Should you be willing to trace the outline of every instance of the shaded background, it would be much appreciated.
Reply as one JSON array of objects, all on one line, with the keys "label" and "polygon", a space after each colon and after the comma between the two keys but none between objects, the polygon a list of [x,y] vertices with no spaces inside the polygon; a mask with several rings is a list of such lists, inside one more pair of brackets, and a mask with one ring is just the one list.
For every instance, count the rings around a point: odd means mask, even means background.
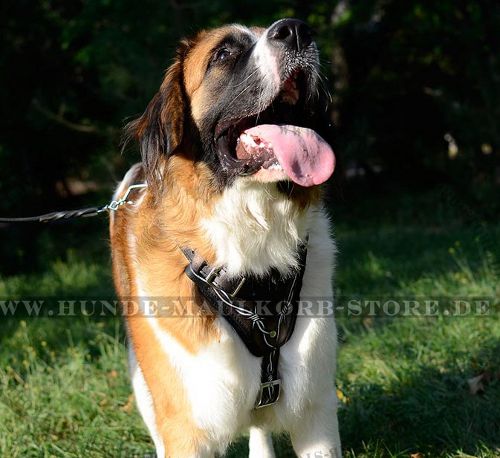
[{"label": "shaded background", "polygon": [[[378,0],[354,1],[253,1],[249,7],[232,1],[121,1],[103,0],[81,1],[21,1],[3,3],[0,13],[2,35],[0,49],[0,214],[16,216],[107,201],[112,188],[128,166],[139,158],[135,151],[120,155],[120,133],[125,120],[140,114],[158,87],[180,37],[194,33],[200,28],[236,21],[247,24],[268,25],[280,17],[293,16],[307,20],[315,29],[322,57],[322,68],[333,96],[331,115],[336,129],[335,150],[343,165],[335,177],[334,203],[350,212],[369,197],[376,196],[383,212],[385,196],[416,195],[443,188],[475,210],[474,218],[493,219],[500,208],[498,189],[500,174],[498,165],[500,105],[499,60],[500,5],[497,1],[445,0],[439,2]],[[69,232],[58,228],[48,231],[32,226],[0,231],[4,243],[0,244],[1,272],[14,273],[43,266],[46,252],[58,253],[58,243],[49,243]]]}]

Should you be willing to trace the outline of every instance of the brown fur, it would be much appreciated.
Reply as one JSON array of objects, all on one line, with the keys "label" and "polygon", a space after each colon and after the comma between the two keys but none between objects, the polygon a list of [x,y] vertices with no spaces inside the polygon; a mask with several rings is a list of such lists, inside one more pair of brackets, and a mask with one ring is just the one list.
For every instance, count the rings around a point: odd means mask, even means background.
[{"label": "brown fur", "polygon": [[[181,79],[186,74],[190,82],[188,97],[195,88],[197,75],[190,73],[181,53],[167,72],[159,91],[148,106],[144,115],[129,126],[129,131],[140,142],[152,134],[147,130],[157,127],[155,117],[159,116],[161,126],[150,147],[162,148],[165,143],[169,149],[156,156],[143,158],[145,168],[153,173],[163,169],[163,179],[159,183],[156,176],[148,175],[148,186],[139,206],[123,208],[111,220],[111,237],[113,257],[113,272],[117,291],[121,299],[136,298],[140,293],[136,288],[138,276],[152,298],[181,299],[175,310],[177,317],[144,318],[137,314],[126,317],[130,341],[153,399],[157,428],[167,450],[175,451],[175,457],[192,456],[203,441],[203,432],[196,427],[190,415],[190,409],[184,388],[146,320],[153,319],[187,350],[194,353],[219,337],[211,316],[198,316],[201,302],[191,282],[183,273],[187,263],[179,248],[188,245],[212,262],[216,255],[197,228],[200,215],[208,215],[216,193],[212,174],[204,164],[196,164],[184,154],[178,154],[166,160],[166,155],[176,150],[189,151],[188,140],[183,138],[186,107],[184,89]],[[129,237],[136,239],[136,253],[130,253]],[[140,173],[134,179],[143,178]]]},{"label": "brown fur", "polygon": [[[211,105],[214,94],[204,81],[205,69],[214,47],[230,28],[222,28],[208,32],[202,32],[193,40],[182,42],[175,61],[166,73],[163,83],[142,116],[127,127],[130,136],[143,143],[143,167],[128,182],[122,184],[121,193],[131,184],[147,178],[148,188],[137,195],[138,205],[123,207],[112,216],[110,228],[113,258],[113,275],[118,294],[122,300],[138,298],[141,292],[137,290],[138,278],[144,290],[153,299],[180,300],[176,306],[177,316],[147,318],[138,313],[126,317],[129,339],[153,399],[157,428],[167,451],[174,451],[176,457],[193,456],[204,441],[204,432],[198,429],[192,420],[185,390],[174,367],[170,363],[147,320],[153,319],[189,352],[195,353],[220,337],[211,316],[200,314],[203,302],[192,283],[184,273],[187,262],[179,247],[188,246],[195,250],[210,263],[215,262],[215,253],[206,236],[198,229],[200,219],[209,217],[220,192],[212,172],[203,162],[193,162],[187,118],[191,115],[195,123]],[[302,209],[319,197],[318,191],[295,186],[289,195]],[[159,154],[148,154],[149,149]],[[134,247],[129,242],[133,237]]]},{"label": "brown fur", "polygon": [[[211,316],[199,316],[200,299],[194,290],[192,282],[183,274],[187,262],[178,248],[188,243],[208,259],[214,260],[214,254],[208,244],[195,228],[201,212],[205,212],[210,205],[207,189],[210,185],[210,173],[201,166],[196,166],[189,160],[176,156],[170,160],[166,175],[166,183],[179,183],[169,187],[160,203],[155,203],[152,194],[148,189],[139,207],[124,208],[115,214],[111,226],[114,277],[117,290],[122,300],[133,299],[140,295],[135,286],[138,275],[152,299],[161,298],[169,299],[181,298],[180,310],[176,307],[177,317],[142,318],[140,313],[126,317],[128,333],[138,361],[153,399],[158,430],[168,451],[175,450],[175,457],[190,456],[195,453],[197,445],[203,442],[203,433],[194,424],[190,416],[190,410],[184,389],[175,370],[169,362],[147,321],[153,319],[184,347],[188,351],[195,353],[218,336]],[[137,239],[136,253],[130,253],[128,239],[132,235]],[[199,183],[199,187],[194,188],[191,183]]]}]

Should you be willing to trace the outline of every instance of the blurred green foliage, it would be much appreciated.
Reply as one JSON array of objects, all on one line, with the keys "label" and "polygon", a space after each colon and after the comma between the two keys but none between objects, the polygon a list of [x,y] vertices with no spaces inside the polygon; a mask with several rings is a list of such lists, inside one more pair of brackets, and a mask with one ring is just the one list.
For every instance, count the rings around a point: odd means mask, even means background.
[{"label": "blurred green foliage", "polygon": [[[470,188],[493,185],[494,162],[500,143],[500,132],[497,121],[500,117],[500,38],[500,4],[496,1],[445,1],[436,2],[414,1],[373,1],[357,2],[338,17],[334,31],[345,65],[345,91],[341,92],[339,108],[343,151],[347,156],[377,163],[397,174],[422,180],[459,182],[464,179]],[[455,144],[458,149],[454,158],[451,144]]]},{"label": "blurred green foliage", "polygon": [[[255,0],[248,5],[224,0],[205,2],[197,0],[137,1],[125,0],[21,0],[1,3],[0,12],[0,111],[0,214],[20,215],[82,204],[82,200],[97,199],[95,192],[83,197],[76,196],[70,180],[91,184],[104,198],[137,155],[122,156],[118,151],[122,124],[142,111],[158,87],[180,37],[193,34],[200,28],[235,22],[267,26],[280,17],[295,16],[306,20],[315,28],[322,55],[322,71],[328,78],[328,88],[333,95],[332,116],[336,130],[335,150],[344,163],[344,172],[355,171],[363,176],[363,192],[383,189],[392,192],[411,187],[417,190],[447,184],[478,208],[479,214],[490,219],[499,209],[498,189],[500,134],[498,127],[500,116],[500,4],[493,0],[398,1],[394,0],[271,1]],[[26,268],[19,245],[29,252],[36,250],[32,229],[22,229],[13,233],[0,228],[5,241],[0,249],[14,267],[17,259]]]}]

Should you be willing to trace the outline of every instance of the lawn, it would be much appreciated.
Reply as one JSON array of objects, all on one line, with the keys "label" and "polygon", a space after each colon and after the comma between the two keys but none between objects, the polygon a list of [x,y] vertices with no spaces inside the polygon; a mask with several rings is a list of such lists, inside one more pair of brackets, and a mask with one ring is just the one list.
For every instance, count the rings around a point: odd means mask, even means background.
[{"label": "lawn", "polygon": [[[500,457],[500,315],[497,310],[499,293],[500,224],[478,223],[472,211],[454,202],[455,208],[432,197],[406,201],[395,199],[387,205],[376,197],[354,209],[343,206],[333,212],[339,251],[335,284],[340,302],[352,298],[488,298],[491,309],[486,316],[378,317],[339,315],[340,342],[337,387],[341,399],[340,422],[345,457]],[[123,326],[118,318],[99,319],[81,316],[77,318],[3,318],[0,324],[0,457],[142,457],[153,452],[152,444],[135,408],[127,376]],[[65,254],[52,258],[48,252],[46,267],[28,274],[0,278],[0,296],[4,298],[63,295],[85,297],[112,294],[105,220],[89,240],[72,245],[67,239],[60,239],[70,247]],[[471,394],[467,380],[485,372],[491,374],[481,393]],[[287,437],[276,437],[277,457],[293,456]],[[246,442],[242,440],[231,447],[228,457],[247,456]],[[75,233],[90,222],[81,222],[67,227]]]}]

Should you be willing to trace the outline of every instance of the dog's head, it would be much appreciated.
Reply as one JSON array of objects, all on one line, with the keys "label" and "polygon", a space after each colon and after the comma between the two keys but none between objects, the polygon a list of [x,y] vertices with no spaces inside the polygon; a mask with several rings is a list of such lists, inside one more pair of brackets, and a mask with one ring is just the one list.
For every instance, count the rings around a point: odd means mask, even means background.
[{"label": "dog's head", "polygon": [[333,151],[317,132],[326,109],[326,101],[319,89],[319,64],[317,47],[306,24],[296,19],[283,19],[264,29],[231,25],[200,33],[192,39],[182,41],[177,51],[176,60],[167,71],[162,85],[141,117],[129,125],[129,132],[139,140],[144,165],[150,187],[155,188],[161,182],[165,161],[172,155],[184,155],[195,161],[205,163],[213,173],[216,183],[222,188],[241,178],[266,182],[295,182],[298,186],[308,187],[322,183],[332,175],[335,163]]}]

